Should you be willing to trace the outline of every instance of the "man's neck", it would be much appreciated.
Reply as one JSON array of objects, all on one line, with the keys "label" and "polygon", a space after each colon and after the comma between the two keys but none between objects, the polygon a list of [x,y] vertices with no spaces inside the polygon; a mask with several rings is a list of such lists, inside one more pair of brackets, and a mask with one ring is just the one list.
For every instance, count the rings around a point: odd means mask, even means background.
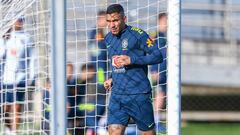
[{"label": "man's neck", "polygon": [[116,34],[117,37],[121,36],[121,35],[127,27],[126,23],[117,35]]}]

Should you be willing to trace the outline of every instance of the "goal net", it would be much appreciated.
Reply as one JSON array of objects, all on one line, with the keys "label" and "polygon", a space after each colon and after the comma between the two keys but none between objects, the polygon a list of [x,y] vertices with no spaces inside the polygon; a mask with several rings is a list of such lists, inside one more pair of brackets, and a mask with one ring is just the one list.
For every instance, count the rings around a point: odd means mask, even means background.
[{"label": "goal net", "polygon": [[[156,131],[160,134],[167,134],[166,123],[167,107],[166,103],[167,75],[167,17],[168,13],[167,4],[168,0],[137,0],[133,1],[127,0],[66,0],[67,44],[66,49],[67,59],[66,67],[67,77],[67,135],[90,134],[107,134],[106,117],[109,97],[110,93],[105,91],[103,87],[103,83],[111,69],[107,66],[108,58],[104,41],[104,37],[108,31],[105,23],[104,12],[109,4],[119,3],[124,7],[128,25],[134,26],[146,31],[162,50],[164,57],[164,64],[149,66],[149,79],[151,80],[153,89],[153,103],[155,114]],[[51,66],[51,36],[51,19],[51,6],[49,0],[2,0],[0,6],[1,10],[0,15],[1,20],[0,24],[1,28],[0,53],[0,98],[1,102],[0,109],[1,116],[0,125],[0,134],[51,134],[50,122],[51,104],[50,106],[51,82],[51,74],[50,70]],[[130,119],[129,126],[126,130],[126,134],[140,134],[134,121]],[[99,56],[104,53],[103,57]]]}]

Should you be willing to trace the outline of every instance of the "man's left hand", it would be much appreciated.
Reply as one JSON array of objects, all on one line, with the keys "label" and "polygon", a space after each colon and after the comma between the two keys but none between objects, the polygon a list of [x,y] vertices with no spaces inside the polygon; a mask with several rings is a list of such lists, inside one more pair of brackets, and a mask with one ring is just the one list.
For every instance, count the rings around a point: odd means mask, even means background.
[{"label": "man's left hand", "polygon": [[122,66],[130,65],[131,64],[131,60],[129,56],[125,55],[120,55],[117,60],[118,64]]}]

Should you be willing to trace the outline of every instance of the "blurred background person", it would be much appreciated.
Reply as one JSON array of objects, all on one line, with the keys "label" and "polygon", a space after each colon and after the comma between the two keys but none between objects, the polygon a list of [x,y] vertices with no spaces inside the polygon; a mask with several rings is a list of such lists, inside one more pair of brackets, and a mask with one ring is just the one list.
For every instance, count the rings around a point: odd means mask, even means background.
[{"label": "blurred background person", "polygon": [[50,80],[48,77],[46,80],[45,89],[43,89],[42,93],[42,97],[43,105],[42,103],[43,113],[43,118],[41,122],[42,122],[41,125],[41,127],[44,133],[46,133],[48,135],[50,134],[50,110],[51,112],[50,103],[50,97],[51,85]]},{"label": "blurred background person", "polygon": [[[43,115],[43,119],[41,121],[41,128],[45,134],[50,135],[50,116],[51,110],[50,99],[50,95],[52,90],[50,78],[47,78],[46,81],[44,89],[42,91],[42,99],[43,103],[42,105]],[[69,100],[67,100],[67,112],[69,115],[71,107],[70,106]]]},{"label": "blurred background person", "polygon": [[[87,113],[87,115],[91,116],[86,118],[87,126],[95,127],[93,125],[97,126],[100,118],[99,116],[103,116],[105,111],[106,101],[106,92],[103,86],[103,82],[105,81],[105,78],[107,70],[107,58],[106,45],[104,41],[104,38],[107,32],[106,13],[104,10],[100,10],[97,14],[97,23],[95,27],[90,33],[90,40],[89,44],[90,48],[90,62],[94,67],[95,71],[94,76],[94,83],[96,83],[96,88],[95,97],[96,101],[92,100],[91,103],[94,103],[96,106],[94,111]],[[93,128],[89,128],[87,131],[87,134],[94,134],[97,130]],[[94,115],[96,115],[94,119],[90,117],[94,117]]]},{"label": "blurred background person", "polygon": [[0,118],[5,118],[3,117],[4,115],[4,104],[5,96],[4,98],[5,93],[2,89],[2,76],[4,68],[4,57],[3,57],[5,54],[5,46],[4,46],[9,38],[10,38],[10,34],[12,30],[12,28],[10,28],[0,39],[0,43],[1,47],[0,48],[0,111],[1,115],[0,113]]},{"label": "blurred background person", "polygon": [[[156,36],[153,37],[155,43],[161,48],[161,52],[164,59],[164,60],[162,63],[153,65],[150,67],[152,83],[154,90],[154,97],[155,101],[154,101],[155,121],[160,121],[160,115],[161,109],[164,109],[165,107],[166,94],[167,86],[167,59],[166,61],[167,55],[166,37],[167,31],[167,14],[165,13],[160,13],[158,16],[157,22],[158,26],[158,33],[157,31]],[[164,130],[165,132],[164,126],[159,126],[162,124],[158,123],[157,126],[158,124],[157,130]]]},{"label": "blurred background person", "polygon": [[[66,70],[67,84],[68,89],[69,88],[74,87],[75,89],[76,81],[76,77],[74,73],[74,64],[73,66],[72,62],[67,62],[66,66]],[[69,89],[68,91],[70,91]]]},{"label": "blurred background person", "polygon": [[95,70],[93,65],[89,64],[83,64],[80,69],[80,76],[78,80],[78,90],[79,92],[77,96],[80,98],[81,98],[79,103],[78,104],[78,117],[82,118],[81,119],[80,127],[82,130],[81,134],[85,134],[89,124],[87,124],[89,120],[89,119],[93,119],[94,121],[95,116],[92,116],[92,117],[87,119],[88,113],[94,111],[95,111],[95,104],[91,102],[90,103],[91,99],[96,99],[94,98],[96,94],[96,84],[92,83],[94,82],[94,74]]},{"label": "blurred background person", "polygon": [[96,42],[96,36],[98,29],[103,29],[103,35],[106,35],[108,31],[107,28],[106,15],[106,11],[104,10],[99,10],[97,14],[96,26],[94,26],[91,30],[89,34],[90,40],[90,42]]},{"label": "blurred background person", "polygon": [[84,101],[85,87],[85,78],[83,79],[82,80],[80,76],[80,81],[77,86],[77,79],[74,73],[74,65],[70,62],[68,62],[66,68],[67,86],[67,90],[68,96],[67,94],[68,108],[68,124],[69,134],[72,135],[83,135],[84,133],[84,121],[85,123],[84,115],[84,111],[79,109],[79,104],[80,104]]},{"label": "blurred background person", "polygon": [[6,134],[16,134],[16,130],[20,124],[20,116],[23,103],[24,105],[24,100],[26,89],[27,91],[28,80],[33,80],[33,78],[29,78],[29,76],[34,76],[28,73],[30,63],[32,55],[33,46],[33,42],[30,37],[30,35],[23,30],[24,19],[25,18],[21,17],[16,20],[10,32],[9,30],[9,35],[5,37],[4,42],[1,42],[0,46],[1,50],[3,50],[0,57],[2,61],[2,74],[1,76],[2,88],[1,92],[3,93],[4,107],[5,127]]},{"label": "blurred background person", "polygon": [[155,109],[156,110],[162,109],[164,107],[164,103],[167,86],[166,82],[167,80],[167,59],[166,61],[167,55],[166,37],[167,27],[167,14],[165,13],[160,13],[158,17],[158,30],[157,34],[154,38],[154,41],[161,49],[162,54],[165,60],[160,64],[156,64],[151,66],[151,76],[152,82],[156,89],[156,96]]},{"label": "blurred background person", "polygon": [[98,88],[98,84],[96,84],[95,76],[96,70],[93,65],[88,63],[89,64],[86,64],[82,65],[81,69],[81,73],[80,78],[78,84],[82,87],[78,87],[82,90],[79,91],[85,91],[84,99],[82,101],[79,106],[79,110],[84,112],[85,119],[86,123],[85,124],[86,130],[86,134],[90,135],[95,134],[99,120],[104,113],[105,109],[105,97],[104,99],[100,96],[104,96],[104,97],[106,96],[98,93],[99,89]]},{"label": "blurred background person", "polygon": [[96,25],[90,33],[89,38],[90,36],[89,43],[89,51],[90,63],[93,65],[97,72],[96,79],[97,82],[98,80],[98,83],[103,84],[105,78],[104,77],[104,73],[107,69],[107,61],[106,63],[107,58],[106,45],[104,41],[104,38],[107,32],[106,13],[105,11],[101,10],[100,10],[97,15],[97,23]]}]

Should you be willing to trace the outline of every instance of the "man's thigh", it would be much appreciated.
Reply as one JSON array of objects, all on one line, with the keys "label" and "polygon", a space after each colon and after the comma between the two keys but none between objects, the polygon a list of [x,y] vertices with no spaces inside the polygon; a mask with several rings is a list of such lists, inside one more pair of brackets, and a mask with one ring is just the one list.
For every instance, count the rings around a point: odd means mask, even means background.
[{"label": "man's thigh", "polygon": [[128,122],[130,118],[128,114],[123,109],[121,105],[121,96],[113,94],[111,94],[111,95],[108,108],[108,117],[107,124],[109,125],[116,124],[120,125],[127,126]]},{"label": "man's thigh", "polygon": [[126,109],[125,113],[126,111],[132,119],[133,117],[133,119],[137,125],[138,129],[142,131],[151,131],[155,126],[154,118],[152,101],[152,97],[151,93],[142,93],[144,94],[129,95],[123,99],[130,99],[125,101],[127,101],[128,102],[124,102],[124,106],[123,107],[125,111]]},{"label": "man's thigh", "polygon": [[112,94],[110,99],[108,111],[108,125],[115,124],[117,124],[122,125],[126,127],[128,124],[130,117],[134,120],[137,125],[138,129],[145,132],[149,131],[153,131],[154,127],[155,127],[152,102],[152,97],[151,93],[142,93],[144,94],[124,95],[116,95]]}]

